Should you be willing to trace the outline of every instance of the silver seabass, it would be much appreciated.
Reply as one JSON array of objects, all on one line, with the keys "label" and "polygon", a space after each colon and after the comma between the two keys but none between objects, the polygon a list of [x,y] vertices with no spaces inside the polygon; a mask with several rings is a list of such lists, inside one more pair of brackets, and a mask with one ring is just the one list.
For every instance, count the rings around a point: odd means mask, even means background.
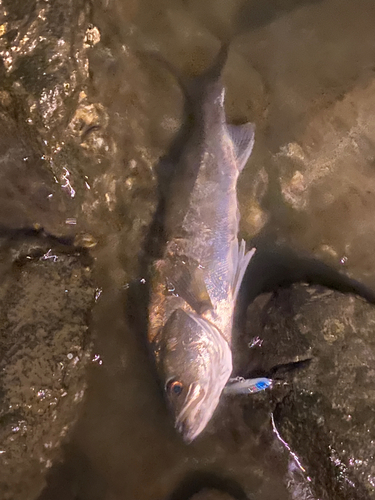
[{"label": "silver seabass", "polygon": [[234,306],[244,273],[255,250],[245,253],[245,242],[238,242],[239,213],[236,191],[237,180],[251,153],[254,141],[254,125],[250,123],[239,126],[227,125],[224,107],[224,90],[220,76],[227,54],[227,48],[223,47],[211,68],[195,80],[188,97],[192,106],[192,123],[190,132],[175,168],[165,205],[165,227],[167,242],[162,259],[155,262],[149,311],[149,337],[176,426],[188,443],[199,435],[212,417],[222,392],[232,372],[231,340]]}]

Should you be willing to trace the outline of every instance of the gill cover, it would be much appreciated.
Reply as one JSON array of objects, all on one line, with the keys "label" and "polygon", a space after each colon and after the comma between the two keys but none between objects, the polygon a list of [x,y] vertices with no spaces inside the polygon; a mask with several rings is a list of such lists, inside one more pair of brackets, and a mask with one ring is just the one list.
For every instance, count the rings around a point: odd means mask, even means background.
[{"label": "gill cover", "polygon": [[164,384],[168,403],[174,416],[175,426],[182,434],[185,441],[190,442],[204,429],[211,417],[218,403],[222,391],[232,371],[232,359],[229,345],[219,332],[212,324],[193,312],[187,312],[182,309],[177,309],[171,315],[163,328],[159,362],[159,367]]}]

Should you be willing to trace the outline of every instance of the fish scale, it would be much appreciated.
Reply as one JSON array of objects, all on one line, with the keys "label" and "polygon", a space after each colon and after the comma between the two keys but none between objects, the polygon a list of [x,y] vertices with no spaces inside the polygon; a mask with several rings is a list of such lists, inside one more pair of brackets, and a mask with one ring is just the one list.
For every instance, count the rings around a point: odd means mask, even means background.
[{"label": "fish scale", "polygon": [[251,153],[254,140],[254,127],[251,123],[240,126],[227,126],[224,107],[224,89],[221,80],[221,71],[226,61],[228,46],[221,49],[213,65],[190,85],[187,96],[193,121],[178,159],[175,163],[171,182],[164,203],[164,227],[167,243],[161,259],[155,263],[149,310],[149,341],[154,353],[159,376],[164,388],[167,401],[174,418],[175,425],[188,443],[201,433],[211,418],[232,371],[231,339],[234,307],[239,287],[253,251],[246,253],[245,248],[237,239],[239,216],[236,188],[238,177]]}]

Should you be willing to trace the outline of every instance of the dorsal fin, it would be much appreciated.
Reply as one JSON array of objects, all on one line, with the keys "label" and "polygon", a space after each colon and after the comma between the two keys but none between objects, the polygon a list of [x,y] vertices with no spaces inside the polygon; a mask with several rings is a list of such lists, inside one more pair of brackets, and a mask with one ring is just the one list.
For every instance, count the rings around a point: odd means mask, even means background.
[{"label": "dorsal fin", "polygon": [[227,125],[227,129],[232,141],[235,153],[237,160],[237,167],[240,173],[241,172],[251,154],[254,145],[255,127],[256,126],[252,123],[249,122],[242,125]]}]

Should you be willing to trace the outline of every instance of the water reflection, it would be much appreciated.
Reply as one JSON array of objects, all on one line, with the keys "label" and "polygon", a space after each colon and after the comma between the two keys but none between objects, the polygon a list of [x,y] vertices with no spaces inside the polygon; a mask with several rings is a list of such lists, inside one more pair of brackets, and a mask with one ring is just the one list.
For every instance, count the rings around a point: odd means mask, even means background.
[{"label": "water reflection", "polygon": [[[187,448],[175,433],[164,404],[144,339],[147,292],[132,284],[147,275],[141,253],[155,212],[157,194],[155,165],[166,154],[185,117],[180,89],[164,67],[138,56],[140,51],[157,50],[186,78],[208,66],[222,39],[233,38],[231,52],[225,72],[227,113],[232,122],[254,121],[257,125],[256,149],[239,182],[243,236],[259,247],[243,289],[238,310],[238,367],[243,370],[268,369],[316,354],[313,339],[302,336],[290,342],[304,305],[293,291],[281,294],[283,314],[276,316],[290,337],[263,340],[270,329],[266,295],[249,310],[248,305],[260,293],[271,293],[276,286],[306,281],[357,294],[373,302],[373,294],[359,282],[373,288],[374,137],[373,34],[374,2],[349,0],[232,2],[109,0],[93,2],[90,10],[85,2],[2,2],[0,33],[1,78],[0,101],[0,214],[1,256],[2,296],[6,275],[11,288],[23,273],[14,274],[13,262],[27,266],[27,255],[42,265],[66,263],[77,246],[89,249],[95,261],[92,290],[98,296],[90,327],[96,338],[87,397],[78,426],[69,439],[64,465],[51,470],[43,498],[92,500],[108,498],[187,498],[205,486],[226,492],[236,498],[265,500],[297,498],[307,477],[291,480],[288,452],[280,446],[269,421],[276,404],[285,401],[283,391],[243,398],[225,398],[202,438]],[[313,466],[309,475],[323,498],[366,498],[374,492],[371,448],[365,430],[372,405],[362,402],[371,396],[371,378],[366,360],[372,360],[373,346],[370,339],[353,376],[364,389],[347,398],[357,396],[357,445],[346,462],[345,449],[336,449],[338,464],[325,462],[328,475],[320,474],[319,464],[307,456]],[[322,307],[315,317],[339,315],[323,337],[333,344],[343,341],[343,318],[353,323],[353,359],[357,360],[372,312],[336,293],[330,299],[345,309]],[[334,389],[333,374],[351,373],[343,359],[336,366],[320,352],[324,376],[315,373],[319,390]],[[356,492],[334,487],[341,462],[355,475]],[[316,455],[330,445],[327,436],[345,427],[328,426]],[[39,233],[17,233],[14,228],[33,228],[44,227],[48,238]],[[68,323],[69,310],[62,305],[58,322]],[[309,437],[315,428],[313,420],[298,433]],[[65,271],[57,266],[48,279],[57,281]],[[344,270],[357,283],[342,277],[331,268]],[[308,385],[302,375],[292,375],[287,390],[293,387],[294,377]],[[350,435],[355,423],[347,421],[344,435]],[[86,255],[77,267],[91,267]],[[328,404],[318,411],[331,415],[332,407]],[[321,400],[331,402],[338,396],[334,392]],[[295,405],[305,408],[304,392]],[[29,496],[37,497],[38,489],[30,485]],[[17,303],[2,306],[7,314]],[[71,290],[71,281],[60,290]],[[298,323],[302,333],[307,325]]]}]

